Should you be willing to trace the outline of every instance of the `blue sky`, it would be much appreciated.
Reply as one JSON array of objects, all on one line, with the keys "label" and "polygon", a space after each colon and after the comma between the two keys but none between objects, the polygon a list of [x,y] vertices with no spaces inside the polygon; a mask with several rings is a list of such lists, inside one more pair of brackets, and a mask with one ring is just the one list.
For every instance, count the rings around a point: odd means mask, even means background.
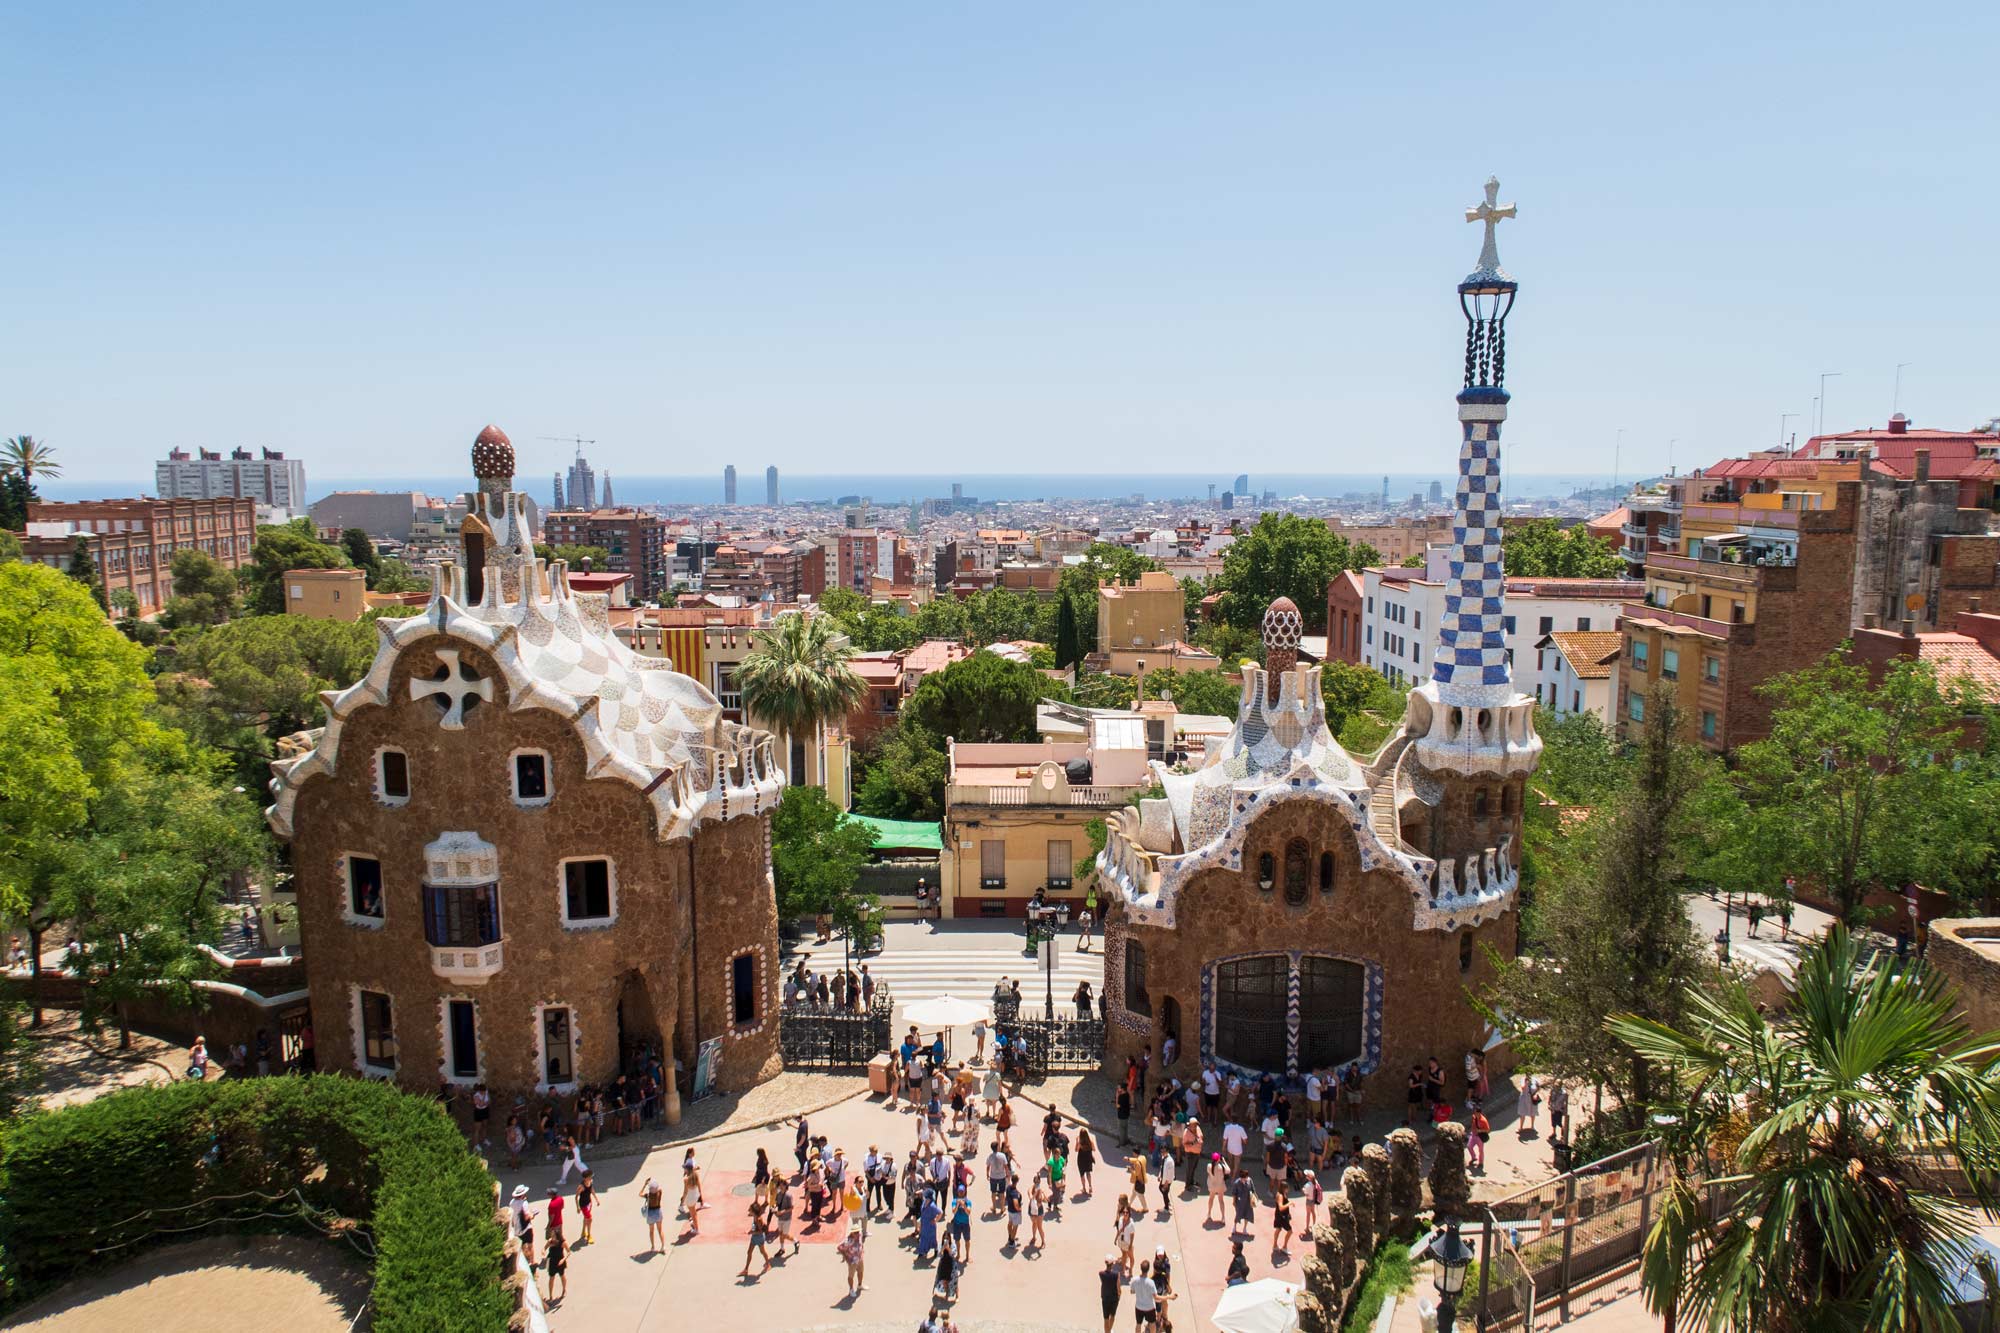
[{"label": "blue sky", "polygon": [[1624,472],[1690,465],[1777,441],[1780,412],[1810,413],[1820,371],[1831,371],[1829,429],[1883,421],[1897,362],[1908,362],[1901,404],[1920,425],[1965,425],[2000,412],[1994,361],[1992,177],[2000,116],[1987,63],[2000,37],[2000,6],[1147,5],[327,6],[15,5],[0,13],[7,204],[0,214],[0,433],[46,436],[76,478],[142,476],[168,445],[284,446],[321,476],[453,474],[488,419],[512,433],[529,476],[550,471],[563,451],[534,437],[581,432],[613,473],[905,471],[1031,472],[1448,470],[1462,330],[1452,290],[1479,248],[1461,213],[1493,171],[1522,215],[1501,229],[1503,260],[1524,285],[1510,329],[1510,471],[1608,473],[1621,426]]}]

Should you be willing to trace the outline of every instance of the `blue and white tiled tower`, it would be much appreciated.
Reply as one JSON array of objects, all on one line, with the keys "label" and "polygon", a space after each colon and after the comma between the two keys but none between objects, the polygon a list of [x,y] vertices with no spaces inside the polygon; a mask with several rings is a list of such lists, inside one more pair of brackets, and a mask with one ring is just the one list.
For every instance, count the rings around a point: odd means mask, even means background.
[{"label": "blue and white tiled tower", "polygon": [[1535,767],[1542,745],[1534,729],[1534,700],[1514,690],[1504,627],[1505,587],[1502,548],[1500,437],[1509,399],[1505,387],[1505,324],[1519,285],[1500,267],[1495,233],[1498,222],[1515,216],[1515,205],[1497,203],[1499,181],[1488,179],[1483,203],[1466,211],[1466,221],[1484,223],[1485,235],[1478,267],[1457,286],[1467,325],[1464,384],[1456,399],[1462,431],[1448,582],[1433,655],[1432,679],[1412,692],[1407,726],[1418,733],[1417,755],[1426,768],[1466,774],[1520,774]]}]

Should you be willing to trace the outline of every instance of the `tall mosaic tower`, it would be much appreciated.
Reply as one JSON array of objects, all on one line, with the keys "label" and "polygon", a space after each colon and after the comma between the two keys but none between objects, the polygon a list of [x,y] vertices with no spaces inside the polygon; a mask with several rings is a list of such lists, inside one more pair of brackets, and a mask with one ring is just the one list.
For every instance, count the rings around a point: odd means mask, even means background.
[{"label": "tall mosaic tower", "polygon": [[1462,433],[1454,507],[1453,539],[1444,604],[1433,652],[1432,679],[1412,693],[1408,726],[1419,733],[1418,757],[1427,768],[1464,774],[1523,775],[1535,767],[1542,745],[1534,729],[1534,700],[1514,690],[1504,625],[1505,585],[1502,551],[1501,432],[1510,399],[1505,387],[1506,325],[1519,285],[1500,265],[1496,235],[1497,224],[1516,215],[1515,205],[1498,203],[1499,181],[1488,179],[1483,203],[1466,210],[1466,221],[1484,224],[1484,240],[1477,267],[1456,288],[1467,325],[1463,386],[1456,398]]}]

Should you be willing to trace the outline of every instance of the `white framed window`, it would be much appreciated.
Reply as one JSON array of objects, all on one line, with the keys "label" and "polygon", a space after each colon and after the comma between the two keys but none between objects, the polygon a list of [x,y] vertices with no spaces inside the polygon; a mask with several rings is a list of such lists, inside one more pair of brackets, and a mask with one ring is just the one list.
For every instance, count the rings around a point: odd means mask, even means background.
[{"label": "white framed window", "polygon": [[617,914],[617,889],[614,863],[610,859],[601,857],[567,858],[559,863],[561,920],[566,929],[607,926],[615,922]]},{"label": "white framed window", "polygon": [[512,797],[517,804],[525,806],[540,806],[548,803],[552,793],[550,757],[546,751],[535,749],[523,749],[512,752],[509,763]]},{"label": "white framed window", "polygon": [[376,752],[375,773],[377,799],[386,805],[399,806],[407,803],[411,794],[409,761],[406,751],[391,747],[383,747]]},{"label": "white framed window", "polygon": [[397,1068],[397,1045],[395,1037],[393,1004],[387,992],[364,988],[358,985],[353,988],[352,1022],[354,1035],[356,1067],[364,1074],[384,1078],[393,1076]]},{"label": "white framed window", "polygon": [[380,929],[386,916],[384,880],[381,861],[376,857],[350,852],[340,857],[340,879],[342,886],[342,910],[344,919],[351,924]]},{"label": "white framed window", "polygon": [[473,999],[463,996],[446,996],[440,1002],[441,1057],[439,1075],[442,1082],[467,1086],[480,1082],[483,1077],[483,1062],[479,1034],[478,1007]]},{"label": "white framed window", "polygon": [[303,596],[303,585],[293,584],[290,587],[290,595],[292,600],[300,600]]},{"label": "white framed window", "polygon": [[549,1003],[536,1006],[534,1017],[538,1080],[537,1091],[571,1091],[575,1087],[578,1041],[573,1009],[565,1004]]}]

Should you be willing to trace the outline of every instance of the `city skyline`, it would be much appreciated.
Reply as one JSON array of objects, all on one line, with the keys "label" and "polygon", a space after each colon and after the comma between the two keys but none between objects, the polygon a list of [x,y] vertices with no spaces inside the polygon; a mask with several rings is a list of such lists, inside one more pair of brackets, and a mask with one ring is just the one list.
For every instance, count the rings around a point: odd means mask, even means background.
[{"label": "city skyline", "polygon": [[[1506,95],[1450,93],[1461,15],[1333,15],[1292,5],[1244,22],[1186,9],[991,16],[629,14],[594,27],[441,8],[410,17],[393,47],[357,14],[242,24],[145,12],[50,11],[11,19],[20,183],[62,207],[17,211],[0,224],[9,252],[36,256],[10,276],[8,430],[52,441],[72,478],[139,476],[168,445],[267,446],[382,476],[448,473],[468,421],[512,421],[519,436],[588,426],[594,466],[621,477],[702,472],[715,456],[802,474],[841,454],[897,474],[950,449],[1055,476],[1086,455],[1152,472],[1229,471],[1243,454],[1269,472],[1347,472],[1388,439],[1408,465],[1448,473],[1456,435],[1443,408],[1460,316],[1436,276],[1470,268],[1480,239],[1461,217],[1494,172],[1527,221],[1502,247],[1533,293],[1514,318],[1525,339],[1509,373],[1536,405],[1517,422],[1509,469],[1554,476],[1630,474],[1744,453],[1812,430],[1824,373],[1829,430],[1881,425],[1898,405],[1921,425],[1969,427],[1998,412],[1981,355],[1985,314],[1963,291],[1988,249],[1966,189],[2000,123],[1977,63],[2000,26],[1985,10],[1886,14],[1857,8],[1803,30],[1781,14],[1732,12],[1729,43],[1688,43],[1642,14],[1560,10],[1481,25],[1480,61],[1510,72]],[[1858,98],[1836,70],[1923,71],[1922,98]],[[288,87],[307,56],[363,97],[300,99]]]}]

